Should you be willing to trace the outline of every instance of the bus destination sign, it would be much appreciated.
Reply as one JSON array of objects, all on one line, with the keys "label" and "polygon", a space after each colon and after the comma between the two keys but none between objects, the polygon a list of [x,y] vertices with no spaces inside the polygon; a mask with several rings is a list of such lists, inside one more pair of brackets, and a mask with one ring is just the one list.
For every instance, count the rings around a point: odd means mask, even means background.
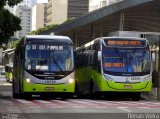
[{"label": "bus destination sign", "polygon": [[145,47],[146,45],[146,41],[144,40],[124,40],[110,39],[106,39],[104,40],[106,45],[108,46],[115,47]]}]

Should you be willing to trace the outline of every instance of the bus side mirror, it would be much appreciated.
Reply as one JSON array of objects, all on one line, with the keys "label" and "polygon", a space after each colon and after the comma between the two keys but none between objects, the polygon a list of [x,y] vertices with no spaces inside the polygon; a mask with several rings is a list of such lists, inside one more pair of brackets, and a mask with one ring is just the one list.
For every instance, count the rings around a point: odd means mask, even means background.
[{"label": "bus side mirror", "polygon": [[98,51],[98,61],[102,60],[101,59],[101,51]]}]

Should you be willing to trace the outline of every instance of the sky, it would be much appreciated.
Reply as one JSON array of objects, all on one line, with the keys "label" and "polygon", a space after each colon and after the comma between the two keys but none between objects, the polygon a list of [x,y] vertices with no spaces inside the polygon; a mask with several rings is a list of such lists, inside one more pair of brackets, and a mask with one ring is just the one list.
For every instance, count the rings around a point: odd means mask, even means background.
[{"label": "sky", "polygon": [[37,0],[38,3],[47,3],[49,1],[47,0]]}]

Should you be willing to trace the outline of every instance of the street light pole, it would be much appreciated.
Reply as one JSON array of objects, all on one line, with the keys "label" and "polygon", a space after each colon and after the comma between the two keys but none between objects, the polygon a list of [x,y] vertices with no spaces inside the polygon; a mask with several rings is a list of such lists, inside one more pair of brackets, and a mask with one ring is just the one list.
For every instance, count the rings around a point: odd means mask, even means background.
[{"label": "street light pole", "polygon": [[157,52],[159,52],[158,61],[158,80],[157,78],[158,82],[157,93],[157,100],[160,100],[160,34],[159,37],[159,45],[158,43],[159,47],[159,51]]}]

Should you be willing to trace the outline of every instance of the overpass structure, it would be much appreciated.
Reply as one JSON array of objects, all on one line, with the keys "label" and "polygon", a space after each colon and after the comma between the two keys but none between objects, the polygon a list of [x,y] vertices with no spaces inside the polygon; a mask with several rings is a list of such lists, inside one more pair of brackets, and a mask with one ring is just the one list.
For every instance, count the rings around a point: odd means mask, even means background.
[{"label": "overpass structure", "polygon": [[[107,6],[89,13],[86,15],[79,18],[75,19],[69,23],[60,25],[57,27],[53,29],[51,29],[47,31],[42,32],[39,34],[50,34],[54,32],[54,34],[59,35],[66,35],[70,37],[73,41],[75,45],[76,46],[80,46],[98,37],[107,36],[110,32],[119,31],[131,31],[150,32],[154,32],[159,34],[160,30],[160,0],[125,0],[109,6]],[[158,38],[159,37],[155,37],[150,40],[151,44],[157,42]]]},{"label": "overpass structure", "polygon": [[110,5],[94,11],[89,13],[86,15],[79,18],[75,19],[69,23],[64,24],[60,25],[56,28],[41,32],[40,34],[42,35],[46,35],[54,33],[54,34],[59,35],[66,35],[70,37],[73,41],[74,45],[77,47],[83,45],[88,42],[98,37],[109,36],[110,32],[121,31],[134,31],[142,33],[140,37],[146,37],[152,45],[153,51],[153,57],[154,55],[155,59],[153,62],[154,66],[155,65],[154,69],[156,72],[154,76],[154,85],[153,92],[156,98],[160,100],[160,66],[157,65],[160,64],[159,56],[160,56],[159,48],[156,46],[160,45],[160,0],[125,0],[114,4]]}]

